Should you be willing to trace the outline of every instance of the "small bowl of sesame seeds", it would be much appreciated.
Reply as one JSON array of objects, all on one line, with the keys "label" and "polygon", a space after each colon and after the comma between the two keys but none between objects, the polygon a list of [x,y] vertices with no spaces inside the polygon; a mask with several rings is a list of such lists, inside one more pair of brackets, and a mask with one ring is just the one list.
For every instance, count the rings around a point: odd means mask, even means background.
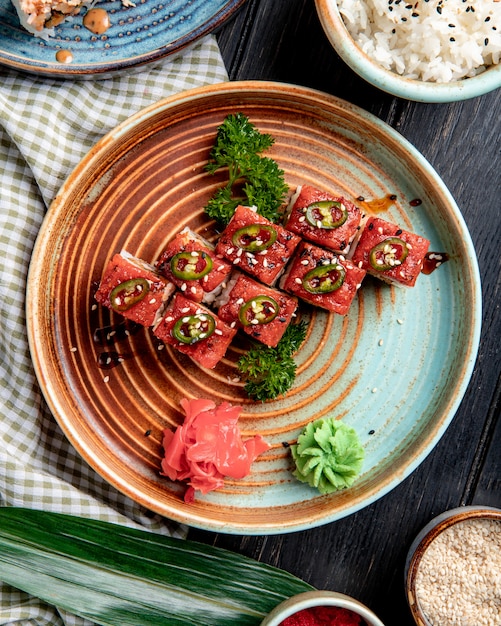
[{"label": "small bowl of sesame seeds", "polygon": [[500,624],[501,606],[501,509],[484,506],[464,506],[445,512],[430,521],[418,535],[409,549],[405,571],[405,581],[408,605],[417,626],[495,626]]}]

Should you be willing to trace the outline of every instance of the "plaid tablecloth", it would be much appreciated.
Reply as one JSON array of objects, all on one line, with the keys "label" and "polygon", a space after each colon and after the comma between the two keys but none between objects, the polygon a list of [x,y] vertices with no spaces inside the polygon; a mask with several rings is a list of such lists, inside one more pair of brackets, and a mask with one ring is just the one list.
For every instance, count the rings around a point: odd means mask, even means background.
[{"label": "plaid tablecloth", "polygon": [[[209,36],[181,56],[140,72],[101,80],[63,81],[54,79],[31,77],[0,67],[0,506],[20,506],[91,517],[108,521],[143,527],[156,532],[183,537],[186,529],[144,509],[103,481],[80,457],[68,442],[48,410],[41,394],[33,371],[27,342],[25,316],[25,290],[27,273],[34,242],[46,210],[67,176],[92,146],[106,133],[127,117],[162,98],[192,87],[228,80],[215,38]],[[41,625],[90,624],[0,583],[0,624]]]}]

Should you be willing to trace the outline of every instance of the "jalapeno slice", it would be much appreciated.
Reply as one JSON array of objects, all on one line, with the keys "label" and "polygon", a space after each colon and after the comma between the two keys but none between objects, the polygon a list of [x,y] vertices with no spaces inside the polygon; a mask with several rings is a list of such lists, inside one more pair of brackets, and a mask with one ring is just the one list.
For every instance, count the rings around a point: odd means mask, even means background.
[{"label": "jalapeno slice", "polygon": [[369,260],[372,267],[378,271],[386,271],[402,264],[408,255],[409,249],[405,241],[397,237],[389,237],[372,248],[369,254]]},{"label": "jalapeno slice", "polygon": [[341,287],[345,279],[346,273],[345,268],[337,263],[333,263],[326,265],[321,265],[311,270],[303,277],[302,284],[303,288],[310,293],[315,294],[323,294],[333,292]]},{"label": "jalapeno slice", "polygon": [[273,245],[277,238],[277,231],[272,226],[264,224],[254,224],[239,229],[232,235],[232,241],[234,245],[246,251],[253,252],[259,252],[267,249]]},{"label": "jalapeno slice", "polygon": [[129,279],[119,284],[113,288],[110,294],[110,302],[113,309],[119,312],[123,312],[126,311],[139,302],[146,296],[150,289],[149,282],[144,278],[139,277],[137,278]]},{"label": "jalapeno slice", "polygon": [[327,229],[334,229],[343,225],[346,221],[348,217],[348,211],[343,203],[335,201],[325,200],[312,203],[306,208],[306,218],[309,224],[318,228]]},{"label": "jalapeno slice", "polygon": [[279,305],[272,297],[261,295],[249,300],[239,308],[239,320],[244,326],[257,325],[263,325],[272,322],[279,313]]},{"label": "jalapeno slice", "polygon": [[210,256],[204,251],[186,251],[177,253],[173,256],[170,262],[171,273],[177,278],[184,280],[196,280],[201,278],[210,272],[213,264]]},{"label": "jalapeno slice", "polygon": [[214,318],[210,315],[206,313],[201,313],[194,315],[185,315],[177,320],[172,329],[172,334],[175,339],[186,344],[193,344],[209,337],[213,334],[216,328],[216,323]]}]

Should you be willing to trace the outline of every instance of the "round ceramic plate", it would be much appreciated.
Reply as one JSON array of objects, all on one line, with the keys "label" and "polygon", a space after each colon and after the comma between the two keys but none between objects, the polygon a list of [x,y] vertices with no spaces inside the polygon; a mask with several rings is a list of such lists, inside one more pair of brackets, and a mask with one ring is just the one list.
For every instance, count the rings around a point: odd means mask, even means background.
[{"label": "round ceramic plate", "polygon": [[[305,529],[341,518],[366,506],[400,483],[427,456],[449,424],[465,391],[474,364],[480,332],[480,284],[475,253],[461,214],[441,180],[424,158],[396,132],[368,113],[328,95],[296,86],[262,82],[236,82],[197,89],[160,102],[130,118],[100,141],[70,176],[48,212],[34,251],[28,282],[28,331],[36,372],[51,410],[74,447],[110,483],[149,509],[197,527],[231,533],[264,534]],[[107,260],[122,248],[147,261],[154,261],[173,236],[187,225],[211,240],[217,236],[202,207],[225,177],[208,175],[204,168],[219,125],[229,113],[244,112],[261,131],[273,134],[276,142],[268,153],[284,171],[291,191],[304,182],[354,199],[364,196],[367,210],[389,195],[397,197],[380,215],[430,239],[432,251],[449,253],[450,260],[428,275],[421,274],[414,289],[395,288],[366,278],[347,317],[332,315],[301,305],[299,314],[310,322],[307,339],[297,355],[297,382],[285,398],[256,404],[247,398],[235,364],[243,349],[239,340],[231,346],[224,360],[212,371],[202,369],[186,357],[169,349],[160,350],[149,329],[126,335],[119,317],[95,305],[93,296]],[[197,497],[193,504],[183,503],[184,487],[160,476],[162,430],[181,423],[180,400],[185,397],[227,401],[242,406],[240,425],[244,437],[259,433],[273,446],[253,463],[251,475],[241,481],[227,480],[224,489]],[[309,421],[330,415],[356,428],[367,453],[363,471],[352,488],[326,496],[294,479],[288,446]],[[98,366],[101,353],[120,353],[125,361],[107,370]]]},{"label": "round ceramic plate", "polygon": [[[114,0],[98,5],[106,9],[112,25],[103,35],[95,35],[83,26],[81,14],[55,28],[55,34],[46,40],[33,36],[21,27],[16,11],[10,0],[0,0],[0,63],[9,67],[34,73],[59,77],[82,77],[107,76],[123,70],[140,67],[158,61],[183,49],[221,26],[246,0],[169,0],[163,3],[152,0],[138,0],[126,7],[120,0]],[[69,50],[74,60],[68,64],[60,63],[55,59],[58,50]]]}]

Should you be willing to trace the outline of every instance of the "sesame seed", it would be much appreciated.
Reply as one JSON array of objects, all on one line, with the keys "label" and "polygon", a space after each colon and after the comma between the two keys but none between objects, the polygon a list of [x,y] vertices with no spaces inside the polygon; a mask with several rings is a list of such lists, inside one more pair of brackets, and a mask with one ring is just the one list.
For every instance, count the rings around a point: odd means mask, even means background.
[{"label": "sesame seed", "polygon": [[301,278],[297,277],[295,279],[295,283],[300,284],[302,284],[302,282]]},{"label": "sesame seed", "polygon": [[217,328],[216,328],[214,332],[216,332],[214,333],[221,336],[223,333],[221,329]]},{"label": "sesame seed", "polygon": [[195,286],[192,286],[190,289],[190,290],[192,294],[196,294],[197,292],[197,290]]},{"label": "sesame seed", "polygon": [[183,313],[187,313],[191,310],[190,309],[189,307],[185,307],[181,309],[181,312]]},{"label": "sesame seed", "polygon": [[104,383],[108,383],[110,379],[110,377],[109,376],[105,376],[103,379],[103,380]]},{"label": "sesame seed", "polygon": [[382,346],[383,344],[383,339],[380,339],[378,343],[379,346]]},{"label": "sesame seed", "polygon": [[377,393],[378,390],[377,387],[374,387],[371,391],[371,393]]},{"label": "sesame seed", "polygon": [[157,350],[160,351],[164,349],[165,347],[165,345],[164,344],[160,344],[157,346]]},{"label": "sesame seed", "polygon": [[77,351],[77,347],[71,347],[70,350],[71,352],[75,352]]},{"label": "sesame seed", "polygon": [[186,291],[187,287],[186,283],[183,283],[180,288],[182,292]]},{"label": "sesame seed", "polygon": [[400,325],[402,325],[404,323],[402,319],[397,319],[397,323]]}]

